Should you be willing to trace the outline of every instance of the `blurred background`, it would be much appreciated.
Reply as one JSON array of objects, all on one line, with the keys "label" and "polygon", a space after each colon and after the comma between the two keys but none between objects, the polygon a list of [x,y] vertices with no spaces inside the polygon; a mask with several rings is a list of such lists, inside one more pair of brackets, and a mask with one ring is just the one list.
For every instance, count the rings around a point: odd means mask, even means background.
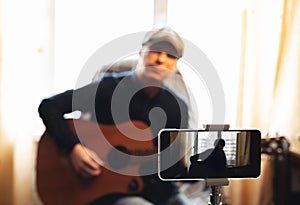
[{"label": "blurred background", "polygon": [[[41,99],[65,90],[74,88],[81,70],[89,57],[100,47],[117,38],[132,33],[150,30],[153,25],[166,24],[203,51],[213,64],[220,79],[224,90],[226,103],[225,123],[234,128],[257,128],[263,133],[262,175],[256,179],[230,180],[230,185],[223,188],[224,204],[285,204],[298,201],[300,193],[300,166],[300,1],[296,0],[168,0],[112,0],[108,1],[90,0],[0,0],[0,117],[0,204],[14,205],[41,204],[35,189],[35,165],[37,142],[44,131],[44,127],[38,115],[37,109]],[[204,124],[212,121],[212,108],[207,89],[201,79],[197,78],[186,62],[183,60],[179,62],[179,68],[191,92],[195,97],[197,110],[194,114],[197,118],[197,128]],[[192,193],[198,188],[194,186],[184,190],[191,197],[201,197],[202,192]]]}]

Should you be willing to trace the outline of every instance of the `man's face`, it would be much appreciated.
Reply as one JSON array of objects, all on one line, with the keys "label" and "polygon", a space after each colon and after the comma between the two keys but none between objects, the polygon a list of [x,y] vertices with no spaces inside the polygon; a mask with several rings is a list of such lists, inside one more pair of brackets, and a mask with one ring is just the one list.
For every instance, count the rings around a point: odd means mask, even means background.
[{"label": "man's face", "polygon": [[143,50],[141,54],[141,56],[143,59],[144,72],[147,77],[154,79],[158,81],[162,81],[169,76],[170,73],[178,71],[176,66],[178,59],[178,58],[165,52],[164,53],[164,48],[160,48],[157,46],[154,48],[148,48],[147,50]]}]

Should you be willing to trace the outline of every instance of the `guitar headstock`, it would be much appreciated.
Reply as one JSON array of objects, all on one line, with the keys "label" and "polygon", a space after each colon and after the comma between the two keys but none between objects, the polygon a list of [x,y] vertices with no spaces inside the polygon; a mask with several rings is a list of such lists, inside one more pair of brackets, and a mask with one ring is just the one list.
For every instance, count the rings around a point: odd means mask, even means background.
[{"label": "guitar headstock", "polygon": [[282,136],[278,137],[274,137],[262,138],[261,141],[261,153],[271,154],[278,155],[284,154],[288,153],[290,145],[286,138]]}]

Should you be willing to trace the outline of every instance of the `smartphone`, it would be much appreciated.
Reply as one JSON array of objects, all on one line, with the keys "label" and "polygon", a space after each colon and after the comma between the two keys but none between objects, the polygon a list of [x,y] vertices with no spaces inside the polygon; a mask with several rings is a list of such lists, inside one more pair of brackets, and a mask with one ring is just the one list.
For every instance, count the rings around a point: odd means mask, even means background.
[{"label": "smartphone", "polygon": [[161,180],[171,181],[186,180],[197,180],[209,178],[255,178],[260,175],[261,159],[261,132],[255,129],[241,130],[205,130],[183,129],[163,129],[159,132],[158,139],[158,174]]}]

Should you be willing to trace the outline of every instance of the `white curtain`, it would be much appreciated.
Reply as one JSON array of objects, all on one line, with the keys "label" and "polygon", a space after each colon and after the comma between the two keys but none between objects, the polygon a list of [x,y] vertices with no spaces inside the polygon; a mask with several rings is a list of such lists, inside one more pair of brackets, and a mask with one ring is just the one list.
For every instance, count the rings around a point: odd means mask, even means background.
[{"label": "white curtain", "polygon": [[[300,52],[300,1],[296,0],[273,1],[267,0],[252,0],[245,11],[244,16],[244,34],[241,61],[240,87],[238,108],[237,125],[245,127],[255,127],[263,131],[263,138],[267,131],[270,137],[276,137],[275,133],[286,137],[291,144],[291,150],[300,153],[299,132],[300,134],[300,106],[299,102],[300,92],[300,62],[299,58]],[[228,191],[228,199],[232,205],[238,204],[249,205],[263,204],[270,205],[274,203],[273,198],[273,183],[272,185],[273,168],[270,161],[263,155],[262,162],[262,173],[260,177],[256,179],[238,180],[231,180]]]},{"label": "white curtain", "polygon": [[40,203],[35,192],[35,169],[36,145],[37,141],[44,131],[44,127],[38,115],[38,105],[42,99],[66,89],[74,88],[78,73],[89,56],[98,48],[117,37],[134,32],[144,31],[151,28],[153,21],[153,1],[142,1],[136,0],[129,3],[125,1],[114,0],[103,3],[97,0],[81,1],[66,0],[62,1],[48,0],[1,0],[1,50],[0,57],[1,61],[0,100],[1,117],[0,126],[0,204],[15,205],[21,205],[28,204],[35,205]]}]

